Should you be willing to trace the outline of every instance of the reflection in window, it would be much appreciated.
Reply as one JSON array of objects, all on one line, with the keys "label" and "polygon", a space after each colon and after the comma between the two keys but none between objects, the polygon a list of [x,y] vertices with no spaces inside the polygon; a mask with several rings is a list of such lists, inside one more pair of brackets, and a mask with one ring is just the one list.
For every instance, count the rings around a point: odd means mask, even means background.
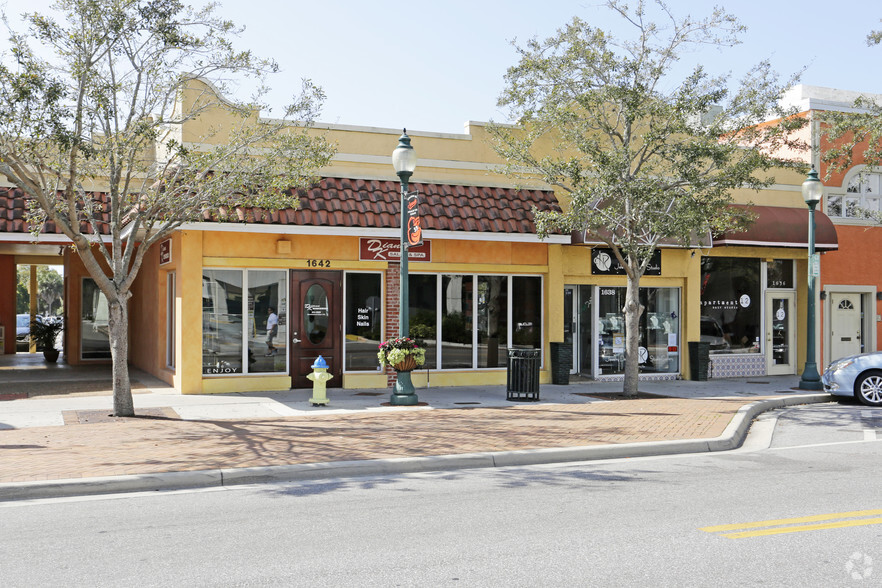
[{"label": "reflection in window", "polygon": [[780,260],[767,261],[767,288],[794,288],[794,267],[793,260]]},{"label": "reflection in window", "polygon": [[346,370],[377,371],[379,367],[377,360],[377,349],[381,339],[381,330],[383,319],[381,293],[381,274],[349,273],[346,276],[346,294],[345,311],[346,331],[344,357]]},{"label": "reflection in window", "polygon": [[472,276],[452,275],[443,275],[442,279],[441,320],[441,369],[473,368],[472,357]]},{"label": "reflection in window", "polygon": [[423,343],[426,350],[426,361],[422,369],[436,369],[437,362],[437,275],[411,274],[409,278],[409,301],[410,311],[409,316],[410,336]]},{"label": "reflection in window", "polygon": [[303,300],[303,320],[302,322],[304,334],[312,344],[320,344],[326,337],[329,325],[329,303],[327,293],[322,285],[318,284],[313,284],[308,289]]},{"label": "reflection in window", "polygon": [[172,272],[167,273],[166,294],[166,365],[170,368],[175,368],[176,348],[176,274]]},{"label": "reflection in window", "polygon": [[506,349],[507,341],[508,308],[507,303],[508,277],[504,276],[478,276],[478,368],[506,367],[507,355]]},{"label": "reflection in window", "polygon": [[[640,303],[645,309],[639,320],[639,344],[638,353],[639,369],[641,373],[675,373],[679,371],[679,291],[675,288],[641,288],[639,294]],[[623,311],[626,293],[626,287],[601,287],[599,291],[598,304],[599,316],[598,365],[600,374],[623,374],[625,361],[625,319]]]},{"label": "reflection in window", "polygon": [[[427,350],[425,369],[461,369],[506,367],[507,362],[507,348],[512,346],[540,348],[542,333],[542,281],[540,277],[497,275],[435,275],[418,273],[409,275],[410,335],[423,343]],[[440,367],[437,361],[440,344]]]},{"label": "reflection in window", "polygon": [[243,272],[239,270],[203,270],[203,374],[221,374],[242,373],[243,330],[242,317],[242,282]]},{"label": "reflection in window", "polygon": [[111,359],[111,353],[109,339],[109,306],[106,297],[100,290],[94,280],[90,278],[84,278],[82,284],[81,328],[80,333],[81,359]]},{"label": "reflection in window", "polygon": [[537,348],[541,348],[541,279],[537,277],[525,277],[515,276],[512,281],[512,340],[513,346]]},{"label": "reflection in window", "polygon": [[760,349],[760,261],[756,259],[740,258],[704,257],[701,261],[702,282],[701,299],[701,341],[710,343],[710,353],[758,353]]},{"label": "reflection in window", "polygon": [[827,214],[834,217],[857,218],[866,218],[868,213],[878,213],[882,208],[882,174],[876,173],[860,173],[853,176],[846,185],[846,196],[838,195],[829,195],[827,199]]},{"label": "reflection in window", "polygon": [[791,320],[788,318],[790,314],[790,301],[785,298],[773,298],[772,305],[774,311],[772,325],[772,361],[773,365],[787,365],[791,363],[790,344],[789,346],[790,336]]},{"label": "reflection in window", "polygon": [[283,270],[249,270],[247,274],[248,284],[248,301],[249,319],[247,324],[248,354],[248,372],[255,373],[278,372],[286,372],[287,368],[287,280],[287,273]]}]

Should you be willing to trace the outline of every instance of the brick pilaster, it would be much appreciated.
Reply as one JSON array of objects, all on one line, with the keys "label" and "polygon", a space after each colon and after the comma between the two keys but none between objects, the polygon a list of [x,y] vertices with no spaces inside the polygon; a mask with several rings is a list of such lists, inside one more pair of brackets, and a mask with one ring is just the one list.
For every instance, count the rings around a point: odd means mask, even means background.
[{"label": "brick pilaster", "polygon": [[[387,266],[385,277],[386,307],[385,310],[385,336],[387,340],[398,336],[400,305],[400,264],[390,262]],[[396,380],[396,374],[395,370],[388,366],[384,369],[387,377],[387,388],[393,387]]]}]

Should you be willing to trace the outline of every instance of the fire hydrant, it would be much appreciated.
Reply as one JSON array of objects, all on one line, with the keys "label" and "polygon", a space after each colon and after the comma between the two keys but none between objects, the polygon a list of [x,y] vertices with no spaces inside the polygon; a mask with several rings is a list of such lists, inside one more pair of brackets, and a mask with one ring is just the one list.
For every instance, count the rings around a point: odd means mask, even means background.
[{"label": "fire hydrant", "polygon": [[313,395],[310,401],[313,406],[327,405],[329,402],[326,392],[326,382],[334,377],[332,374],[327,373],[328,365],[322,356],[319,356],[311,367],[314,371],[306,376],[310,380],[313,382]]}]

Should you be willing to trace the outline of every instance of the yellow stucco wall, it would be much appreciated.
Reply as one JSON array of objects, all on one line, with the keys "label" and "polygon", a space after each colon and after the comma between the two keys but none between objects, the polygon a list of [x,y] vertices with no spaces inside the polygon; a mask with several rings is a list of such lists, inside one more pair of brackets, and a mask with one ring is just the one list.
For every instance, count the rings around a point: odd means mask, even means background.
[{"label": "yellow stucco wall", "polygon": [[[152,297],[156,324],[165,324],[163,272],[175,271],[178,285],[176,315],[176,367],[173,371],[164,367],[164,340],[156,344],[155,369],[184,393],[203,393],[287,389],[291,384],[288,376],[262,375],[228,377],[203,377],[200,341],[202,337],[202,268],[268,268],[307,269],[307,259],[330,259],[334,271],[386,271],[387,263],[358,260],[358,237],[243,232],[240,224],[233,231],[188,229],[175,235],[172,264],[154,270]],[[589,247],[529,242],[501,242],[469,239],[433,239],[431,263],[411,263],[410,272],[537,275],[543,278],[544,367],[541,381],[550,382],[550,342],[563,340],[563,291],[565,285],[625,286],[625,276],[591,276]],[[412,183],[426,182],[513,187],[513,180],[501,174],[502,162],[491,147],[486,126],[472,122],[461,135],[408,130],[419,159]],[[669,287],[681,289],[681,341],[699,340],[700,332],[700,256],[717,255],[796,259],[801,286],[805,275],[804,252],[775,248],[731,248],[698,250],[673,248],[662,250],[663,276],[644,276],[642,287]],[[319,124],[310,132],[322,134],[337,147],[337,157],[320,175],[397,181],[390,159],[401,130]],[[762,192],[735,190],[735,202],[804,207],[799,189],[802,178],[797,172],[776,171],[776,185]],[[438,371],[412,374],[416,386],[505,384],[505,369],[492,370]],[[223,140],[223,135],[207,136],[208,130],[225,120],[226,114],[220,112],[184,126],[183,141],[203,145]],[[348,388],[385,388],[386,376],[381,373],[344,373],[342,385]],[[688,354],[682,353],[681,374],[688,373]],[[805,287],[799,286],[797,304],[805,304]]]}]

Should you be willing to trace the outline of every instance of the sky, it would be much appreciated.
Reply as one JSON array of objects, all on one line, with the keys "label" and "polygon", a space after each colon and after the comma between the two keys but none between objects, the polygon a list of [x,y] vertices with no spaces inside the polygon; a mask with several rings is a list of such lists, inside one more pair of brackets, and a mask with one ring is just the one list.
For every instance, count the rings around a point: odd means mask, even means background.
[{"label": "sky", "polygon": [[[497,106],[507,68],[518,62],[512,40],[521,45],[532,37],[547,38],[577,15],[598,28],[622,31],[622,21],[595,0],[419,0],[412,2],[376,0],[220,0],[219,14],[245,27],[237,46],[277,61],[282,70],[268,81],[273,90],[267,99],[276,108],[265,116],[281,115],[281,109],[300,88],[301,79],[308,78],[323,88],[327,96],[319,121],[330,123],[460,134],[467,120],[509,122],[508,114]],[[740,77],[749,67],[766,58],[783,77],[805,69],[800,81],[805,84],[882,94],[882,79],[877,66],[882,60],[882,46],[867,47],[866,34],[882,28],[882,4],[877,0],[846,0],[840,4],[824,0],[736,0],[725,7],[748,28],[737,47],[719,50],[709,49],[687,56],[685,61],[700,61],[710,73]],[[43,11],[52,4],[50,0],[0,0],[13,27],[21,30],[18,15],[25,11]],[[705,0],[667,0],[675,17],[708,15],[713,4]],[[243,87],[238,98],[247,99],[251,89]],[[202,0],[190,0],[190,4],[201,5]]]}]

